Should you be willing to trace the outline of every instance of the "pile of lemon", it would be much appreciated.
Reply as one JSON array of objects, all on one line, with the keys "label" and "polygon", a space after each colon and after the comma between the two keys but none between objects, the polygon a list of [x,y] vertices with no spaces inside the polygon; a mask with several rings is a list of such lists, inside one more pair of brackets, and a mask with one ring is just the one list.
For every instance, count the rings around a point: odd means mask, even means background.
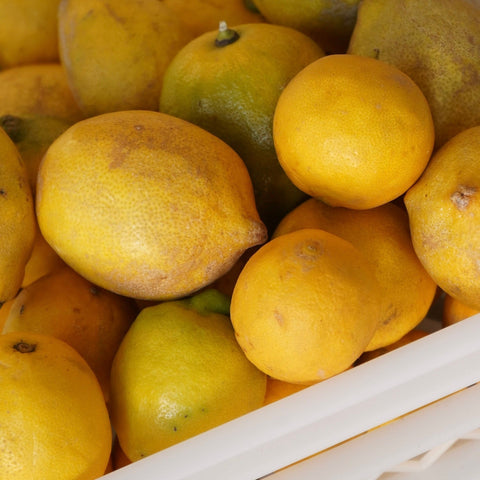
[{"label": "pile of lemon", "polygon": [[480,311],[480,3],[470,0],[163,0],[0,0],[0,479],[91,480],[348,369],[427,334],[419,324],[439,301],[445,327]]}]

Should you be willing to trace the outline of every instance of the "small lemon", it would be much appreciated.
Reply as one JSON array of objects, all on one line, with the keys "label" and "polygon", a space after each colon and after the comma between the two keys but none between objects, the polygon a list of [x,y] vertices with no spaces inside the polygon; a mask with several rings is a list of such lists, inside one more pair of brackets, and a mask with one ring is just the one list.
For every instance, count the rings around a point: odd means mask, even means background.
[{"label": "small lemon", "polygon": [[74,479],[93,480],[104,474],[110,457],[112,434],[108,412],[100,386],[93,372],[79,353],[66,343],[54,337],[30,332],[13,332],[0,335],[0,406],[0,480],[70,480]]},{"label": "small lemon", "polygon": [[381,294],[372,265],[350,242],[323,230],[306,228],[279,236],[263,245],[250,258],[239,276],[232,295],[231,316],[237,339],[248,358],[261,370],[270,376],[288,383],[309,384],[324,380],[349,368],[365,349],[373,336],[379,321]]}]

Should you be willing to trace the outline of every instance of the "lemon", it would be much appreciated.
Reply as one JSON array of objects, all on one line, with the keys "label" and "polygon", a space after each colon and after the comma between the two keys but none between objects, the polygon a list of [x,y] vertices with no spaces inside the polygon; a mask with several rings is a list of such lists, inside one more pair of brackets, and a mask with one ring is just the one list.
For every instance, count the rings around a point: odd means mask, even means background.
[{"label": "lemon", "polygon": [[266,376],[248,361],[236,341],[228,313],[229,302],[227,297],[215,290],[207,290],[190,298],[166,302],[143,309],[132,325],[121,344],[114,359],[111,376],[111,401],[112,423],[118,435],[120,446],[130,460],[135,461],[262,406],[266,389]]},{"label": "lemon", "polygon": [[104,114],[78,122],[57,138],[49,148],[40,165],[37,185],[36,208],[39,227],[45,239],[68,265],[96,285],[125,296],[144,299],[169,299],[188,295],[209,284],[229,270],[247,248],[265,241],[267,233],[256,209],[251,181],[244,163],[234,150],[212,134],[191,123],[162,113],[150,111],[125,111]]},{"label": "lemon", "polygon": [[381,293],[372,265],[351,243],[335,235],[319,229],[305,228],[274,238],[259,248],[250,258],[239,276],[234,288],[231,303],[231,318],[238,342],[251,362],[268,375],[284,382],[302,384],[316,383],[348,369],[365,349],[373,337],[379,321]]},{"label": "lemon", "polygon": [[477,161],[480,150],[480,126],[467,129],[456,135],[448,141],[435,153],[421,177],[406,193],[404,200],[408,213],[413,246],[420,260],[431,277],[444,292],[471,308],[480,310],[480,286],[478,279],[480,248],[480,205],[479,201],[480,181],[480,167]]},{"label": "lemon", "polygon": [[92,480],[103,475],[108,463],[111,451],[112,433],[108,412],[100,386],[94,374],[80,354],[66,343],[54,337],[30,332],[14,332],[0,335],[0,406],[0,480],[7,480]]},{"label": "lemon", "polygon": [[29,259],[34,244],[36,227],[32,192],[29,183],[27,170],[18,150],[13,142],[4,131],[0,128],[0,194],[0,216],[2,223],[2,227],[0,231],[0,305],[14,297],[21,286],[25,271],[25,267]]}]

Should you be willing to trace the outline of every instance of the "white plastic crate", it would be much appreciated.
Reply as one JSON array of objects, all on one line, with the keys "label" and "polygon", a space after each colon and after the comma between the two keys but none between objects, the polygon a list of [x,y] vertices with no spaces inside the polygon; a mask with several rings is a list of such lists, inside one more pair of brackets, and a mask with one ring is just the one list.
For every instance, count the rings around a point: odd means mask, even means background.
[{"label": "white plastic crate", "polygon": [[480,314],[443,329],[292,395],[102,477],[109,480],[187,480],[227,479],[232,480],[253,480],[265,477],[269,480],[317,479],[344,480],[448,480],[455,478],[466,480],[480,479],[480,382],[480,322]]}]

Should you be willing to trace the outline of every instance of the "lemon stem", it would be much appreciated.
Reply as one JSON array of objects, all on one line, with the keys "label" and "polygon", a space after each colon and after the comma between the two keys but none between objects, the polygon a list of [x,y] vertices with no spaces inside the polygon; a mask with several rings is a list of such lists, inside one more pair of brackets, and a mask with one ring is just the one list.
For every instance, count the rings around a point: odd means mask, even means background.
[{"label": "lemon stem", "polygon": [[36,344],[33,344],[22,341],[20,341],[13,346],[14,349],[21,353],[31,353],[35,351],[36,349]]},{"label": "lemon stem", "polygon": [[239,39],[239,34],[235,30],[229,29],[225,21],[220,21],[219,26],[218,32],[217,36],[215,40],[215,47],[223,47],[229,45],[233,43]]}]

